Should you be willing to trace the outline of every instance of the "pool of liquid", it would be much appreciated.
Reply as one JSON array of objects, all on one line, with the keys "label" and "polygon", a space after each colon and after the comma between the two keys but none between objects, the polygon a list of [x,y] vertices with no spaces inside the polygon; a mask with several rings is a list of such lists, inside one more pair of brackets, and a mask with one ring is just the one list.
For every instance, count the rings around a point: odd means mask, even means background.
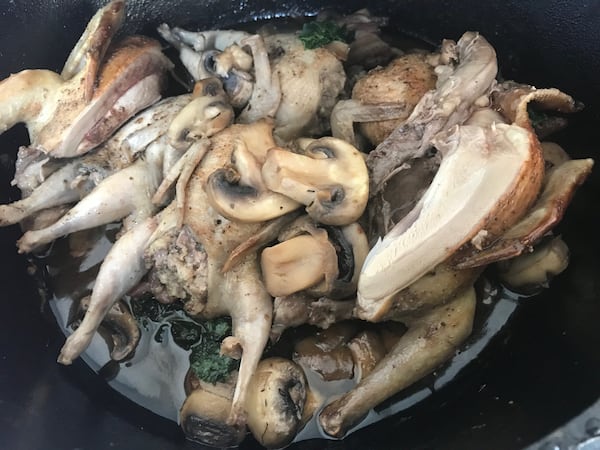
[{"label": "pool of liquid", "polygon": [[[184,380],[189,367],[189,352],[175,344],[170,333],[162,333],[162,343],[153,338],[163,324],[150,321],[140,322],[141,338],[132,358],[122,363],[111,361],[107,342],[97,333],[82,357],[92,370],[106,378],[111,387],[135,403],[165,418],[177,422],[179,410],[185,399]],[[405,410],[424,400],[449,383],[479,355],[490,341],[502,332],[519,303],[519,295],[491,283],[482,277],[478,283],[478,295],[476,315],[472,335],[456,352],[454,357],[430,376],[384,402],[366,416],[350,433],[359,429]],[[49,255],[43,259],[49,278],[48,283],[53,292],[50,307],[60,327],[66,336],[73,331],[70,325],[79,300],[91,292],[96,274],[114,239],[117,226],[110,226],[105,229],[92,230],[76,237],[79,243],[85,238],[87,247],[84,256],[72,257],[68,238],[57,241]],[[322,397],[331,400],[350,390],[356,383],[355,379],[324,381],[319,374],[304,367],[310,387]],[[297,434],[296,441],[317,438],[332,439],[320,427],[315,417]]]}]

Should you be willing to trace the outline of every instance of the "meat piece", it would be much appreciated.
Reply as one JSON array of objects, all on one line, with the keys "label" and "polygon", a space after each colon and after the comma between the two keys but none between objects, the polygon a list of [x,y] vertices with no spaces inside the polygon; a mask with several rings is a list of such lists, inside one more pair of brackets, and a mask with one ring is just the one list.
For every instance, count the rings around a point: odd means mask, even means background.
[{"label": "meat piece", "polygon": [[[106,178],[133,163],[139,155],[144,153],[148,146],[166,132],[170,122],[190,100],[190,95],[167,98],[148,109],[122,127],[112,138],[92,152],[59,165],[50,173],[42,177],[35,173],[31,162],[25,162],[29,169],[15,175],[15,179],[21,189],[24,198],[7,205],[0,205],[0,226],[10,225],[18,222],[44,208],[48,208],[78,201],[90,192]],[[20,153],[32,153],[28,150]]]},{"label": "meat piece", "polygon": [[453,355],[456,349],[471,332],[476,302],[474,288],[468,288],[449,303],[432,310],[427,314],[408,323],[409,328],[391,350],[356,387],[327,405],[320,414],[319,419],[321,425],[327,434],[340,438],[371,409],[395,393],[410,385],[432,371]]},{"label": "meat piece", "polygon": [[384,237],[370,252],[361,272],[358,287],[359,317],[370,321],[379,316],[388,297],[405,288],[452,255],[463,245],[468,244],[479,248],[499,237],[525,214],[539,194],[544,172],[544,163],[540,144],[532,133],[517,125],[493,124],[487,127],[468,125],[457,127],[443,139],[437,140],[437,147],[445,156],[431,185],[417,206]]},{"label": "meat piece", "polygon": [[329,129],[329,117],[334,106],[342,92],[346,79],[342,64],[333,53],[324,48],[319,48],[312,50],[306,50],[298,37],[292,34],[279,34],[266,37],[265,42],[268,52],[271,57],[272,70],[278,75],[280,85],[282,90],[280,103],[275,116],[276,125],[275,134],[284,141],[290,140],[301,135],[321,135]]},{"label": "meat piece", "polygon": [[68,365],[87,348],[100,324],[115,302],[140,281],[146,271],[143,254],[148,242],[157,226],[157,220],[152,218],[145,221],[123,235],[114,245],[104,260],[97,277],[86,313],[79,326],[67,339],[58,358],[58,362]]},{"label": "meat piece", "polygon": [[450,49],[442,49],[442,54],[449,53],[456,57],[457,63],[455,67],[452,58],[436,69],[438,77],[436,88],[424,95],[404,123],[397,128],[368,156],[367,163],[371,171],[370,192],[372,197],[381,190],[388,177],[408,159],[422,157],[431,144],[431,140],[438,132],[449,129],[455,125],[463,123],[471,114],[478,99],[487,95],[494,84],[497,71],[497,63],[494,49],[481,35],[467,31],[455,45],[450,41],[445,41],[444,46]]},{"label": "meat piece", "polygon": [[352,98],[365,105],[382,104],[397,104],[403,109],[403,113],[398,115],[396,119],[390,120],[379,120],[360,123],[360,129],[373,145],[378,145],[393,132],[396,127],[400,125],[402,121],[406,120],[423,95],[435,87],[437,77],[436,77],[433,66],[427,61],[428,54],[415,53],[402,56],[394,60],[384,68],[375,68],[364,77],[358,80],[352,91]]},{"label": "meat piece", "polygon": [[202,305],[206,302],[208,263],[206,253],[202,247],[193,237],[186,226],[179,229],[172,229],[152,242],[145,253],[145,264],[150,270],[148,277],[151,292],[156,299],[164,303],[170,303],[180,298],[184,303],[184,309],[193,316],[197,311],[203,309],[196,304]]}]

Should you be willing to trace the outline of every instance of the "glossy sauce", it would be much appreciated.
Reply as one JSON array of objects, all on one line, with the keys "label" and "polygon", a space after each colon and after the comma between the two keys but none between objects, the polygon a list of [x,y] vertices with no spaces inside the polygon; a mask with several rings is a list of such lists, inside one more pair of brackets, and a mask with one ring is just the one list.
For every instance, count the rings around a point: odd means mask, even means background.
[{"label": "glossy sauce", "polygon": [[[103,368],[113,366],[117,368],[108,372],[110,377],[107,381],[113,388],[132,401],[170,420],[178,422],[178,412],[186,397],[184,390],[184,379],[189,366],[189,351],[184,350],[174,343],[170,332],[164,332],[162,342],[158,342],[154,337],[161,327],[160,323],[148,321],[140,325],[142,336],[133,358],[118,365],[111,361],[107,344],[98,333],[82,357],[95,372],[103,373]],[[519,296],[504,289],[499,289],[481,279],[473,333],[457,352],[453,359],[435,372],[426,382],[422,381],[388,400],[371,412],[351,432],[407,409],[425,399],[450,382],[472,361],[478,356],[489,342],[502,331],[519,304]],[[50,278],[48,282],[54,292],[50,305],[59,325],[65,334],[69,335],[72,331],[68,325],[80,299],[91,292],[96,273],[114,238],[115,228],[109,227],[105,230],[96,230],[88,234],[96,242],[85,256],[78,258],[69,257],[68,238],[57,241],[52,252],[44,260]],[[355,380],[324,381],[316,372],[305,370],[311,388],[325,398],[332,399],[346,392],[355,385]],[[298,435],[296,441],[314,438],[331,438],[320,429],[315,415]]]}]

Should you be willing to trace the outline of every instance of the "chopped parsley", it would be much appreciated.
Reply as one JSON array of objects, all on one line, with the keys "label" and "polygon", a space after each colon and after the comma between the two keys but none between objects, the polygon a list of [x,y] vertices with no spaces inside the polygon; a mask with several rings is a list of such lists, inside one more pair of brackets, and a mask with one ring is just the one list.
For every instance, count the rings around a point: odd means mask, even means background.
[{"label": "chopped parsley", "polygon": [[351,39],[345,27],[341,27],[334,22],[330,21],[312,21],[304,24],[301,32],[299,38],[304,45],[305,49],[315,49],[326,45],[334,41],[340,41],[347,42]]},{"label": "chopped parsley", "polygon": [[229,319],[225,318],[219,318],[212,320],[202,322],[200,325],[202,329],[202,334],[198,343],[191,348],[191,352],[189,357],[191,369],[198,378],[209,383],[214,383],[225,380],[228,376],[230,372],[238,367],[239,361],[221,354],[220,350],[222,340],[231,334],[231,324]]}]

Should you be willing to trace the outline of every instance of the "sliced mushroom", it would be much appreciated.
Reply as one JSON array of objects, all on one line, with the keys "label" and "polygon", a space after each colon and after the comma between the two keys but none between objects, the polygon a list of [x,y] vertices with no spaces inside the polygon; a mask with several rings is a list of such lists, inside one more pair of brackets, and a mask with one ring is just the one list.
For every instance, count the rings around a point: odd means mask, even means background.
[{"label": "sliced mushroom", "polygon": [[285,297],[301,291],[313,297],[327,296],[333,299],[343,299],[355,294],[360,270],[369,250],[365,234],[361,227],[356,223],[340,228],[331,226],[318,226],[307,215],[297,219],[282,231],[278,237],[280,243],[264,249],[261,255],[262,272],[267,290],[275,297]]},{"label": "sliced mushroom", "polygon": [[262,180],[260,164],[243,142],[238,140],[231,157],[231,166],[214,171],[208,178],[206,188],[208,200],[213,208],[228,219],[243,222],[262,222],[281,216],[298,208],[299,203],[284,195],[269,190]]},{"label": "sliced mushroom", "polygon": [[274,148],[269,151],[262,171],[263,180],[269,189],[287,196],[307,206],[306,211],[315,221],[330,225],[346,225],[355,221],[363,214],[368,198],[368,174],[363,155],[356,148],[341,140],[329,137],[325,137],[314,141],[299,153],[295,153],[279,148]]},{"label": "sliced mushroom", "polygon": [[[240,45],[232,44],[224,49],[222,53],[218,56],[217,61],[220,74],[226,75],[233,67],[243,71],[247,72],[251,70],[253,65],[253,57],[244,51]],[[241,43],[244,43],[242,39]]]},{"label": "sliced mushroom", "polygon": [[561,113],[574,113],[582,109],[583,105],[577,102],[570,96],[555,88],[547,89],[538,89],[532,86],[517,83],[513,81],[507,81],[495,87],[492,97],[493,107],[497,110],[511,122],[536,132],[540,139],[566,126],[566,119],[559,117],[552,119],[548,118],[539,123],[533,123],[530,116],[532,108],[536,111],[555,111]]},{"label": "sliced mushroom", "polygon": [[180,411],[180,424],[187,439],[213,447],[222,448],[237,447],[245,437],[245,427],[230,426],[227,422],[231,407],[235,380],[228,383],[217,383],[213,385],[206,383],[202,383],[188,395]]},{"label": "sliced mushroom", "polygon": [[481,247],[486,241],[496,239],[523,216],[537,197],[542,183],[544,164],[540,146],[534,134],[516,125],[494,124],[488,128],[469,125],[457,127],[443,140],[438,140],[437,147],[445,156],[431,185],[417,207],[388,233],[371,251],[363,267],[359,281],[358,294],[358,304],[366,313],[362,317],[368,319],[378,310],[378,304],[387,297],[405,288],[450,256],[465,244]]},{"label": "sliced mushroom", "polygon": [[167,137],[170,145],[177,149],[184,149],[197,139],[204,137],[209,137],[230,125],[233,121],[234,115],[233,110],[227,100],[220,81],[214,78],[210,78],[197,83],[194,90],[193,98],[189,104],[184,107],[172,121],[167,132]]},{"label": "sliced mushroom", "polygon": [[261,257],[261,266],[267,291],[273,296],[286,296],[306,289],[328,280],[333,281],[337,276],[337,256],[334,248],[327,238],[327,233],[322,229],[324,235],[320,238],[309,235],[300,235],[281,243],[263,250]]},{"label": "sliced mushroom", "polygon": [[[131,357],[137,346],[141,335],[137,322],[126,303],[122,300],[112,305],[102,321],[102,325],[105,330],[100,329],[101,334],[105,336],[110,346],[110,355],[112,360],[119,362]],[[90,297],[88,296],[81,300],[79,307],[79,314],[82,316],[86,313],[90,305]]]},{"label": "sliced mushroom", "polygon": [[382,340],[378,333],[373,330],[366,330],[361,332],[351,340],[348,344],[354,363],[357,381],[359,381],[367,376],[384,357],[386,353],[386,349]]},{"label": "sliced mushroom", "polygon": [[301,425],[308,391],[307,381],[302,368],[292,361],[283,358],[273,357],[260,361],[249,384],[249,393],[246,399],[246,408],[248,413],[247,422],[248,427],[258,442],[266,448],[280,448],[286,446],[293,440]]},{"label": "sliced mushroom", "polygon": [[551,278],[561,273],[568,267],[569,261],[569,249],[564,241],[559,237],[555,237],[547,242],[535,247],[531,253],[521,255],[498,264],[498,275],[501,281],[507,285],[512,289],[519,292],[530,293],[542,287],[546,287]]},{"label": "sliced mushroom", "polygon": [[351,352],[347,345],[348,341],[356,334],[357,328],[356,324],[351,322],[335,323],[326,330],[322,330],[295,343],[294,349],[293,360],[303,367],[311,370],[317,373],[326,381],[350,379],[354,376],[354,363]]},{"label": "sliced mushroom", "polygon": [[336,248],[338,259],[338,277],[335,281],[332,290],[325,295],[335,300],[347,298],[355,295],[361,268],[362,268],[370,249],[368,243],[366,234],[361,226],[357,222],[340,228],[332,227],[327,228],[331,240]]}]

